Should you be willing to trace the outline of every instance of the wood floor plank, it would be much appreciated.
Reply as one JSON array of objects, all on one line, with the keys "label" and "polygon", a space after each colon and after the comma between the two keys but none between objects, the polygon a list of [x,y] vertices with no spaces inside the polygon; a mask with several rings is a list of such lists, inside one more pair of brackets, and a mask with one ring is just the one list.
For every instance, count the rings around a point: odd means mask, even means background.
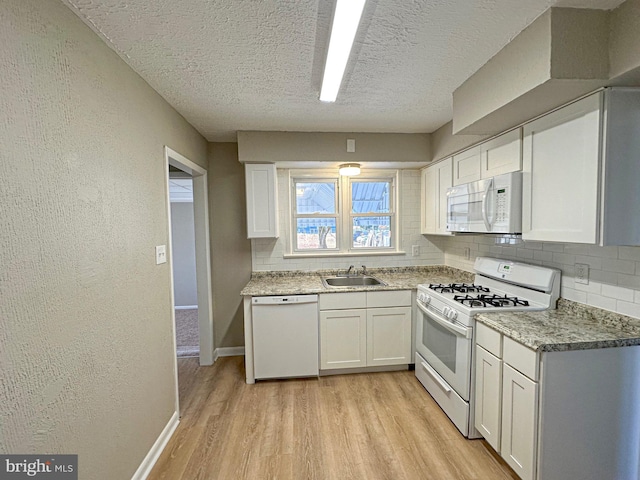
[{"label": "wood floor plank", "polygon": [[511,480],[519,478],[482,440],[465,440],[410,371],[335,376],[310,379],[262,381],[250,386],[244,382],[244,357],[225,357],[212,366],[200,367],[196,358],[178,359],[181,412],[181,422],[148,478],[178,480],[241,480],[245,479],[302,480],[384,480]]}]

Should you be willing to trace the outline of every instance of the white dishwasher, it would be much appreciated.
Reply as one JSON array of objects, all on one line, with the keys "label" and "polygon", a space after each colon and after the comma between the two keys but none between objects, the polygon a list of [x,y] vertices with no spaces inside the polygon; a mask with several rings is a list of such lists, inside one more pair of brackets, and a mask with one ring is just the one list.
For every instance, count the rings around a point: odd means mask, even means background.
[{"label": "white dishwasher", "polygon": [[318,341],[318,295],[293,295],[284,296],[252,297],[253,342],[254,370],[256,379],[296,377],[319,376]]}]

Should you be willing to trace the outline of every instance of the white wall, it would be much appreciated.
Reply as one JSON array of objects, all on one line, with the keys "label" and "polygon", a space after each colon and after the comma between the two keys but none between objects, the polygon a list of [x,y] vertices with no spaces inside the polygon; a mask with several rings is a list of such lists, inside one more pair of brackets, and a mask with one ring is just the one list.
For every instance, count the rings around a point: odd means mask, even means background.
[{"label": "white wall", "polygon": [[193,202],[171,202],[172,257],[173,261],[174,295],[174,302],[176,306],[190,306],[197,305],[197,284],[195,250],[195,234]]},{"label": "white wall", "polygon": [[73,453],[79,455],[79,479],[130,479],[173,414],[176,401],[169,273],[169,264],[155,265],[154,246],[169,244],[164,151],[165,144],[206,168],[206,141],[72,12],[59,1],[3,0],[0,9],[0,113],[0,383],[0,453]]},{"label": "white wall", "polygon": [[[640,318],[640,247],[601,247],[584,245],[540,242],[528,242],[517,245],[495,245],[495,237],[479,235],[469,236],[465,235],[443,239],[440,244],[445,254],[445,261],[447,265],[471,271],[476,256],[484,256],[497,257],[562,269],[561,296],[567,299],[631,316]],[[590,280],[588,285],[577,284],[574,279],[574,263],[588,264],[590,268]],[[470,259],[465,259],[465,247],[470,249]]]},{"label": "white wall", "polygon": [[[444,260],[442,252],[430,241],[420,233],[420,199],[421,177],[419,170],[402,170],[400,175],[401,235],[400,247],[407,254],[396,256],[372,256],[312,258],[282,258],[287,251],[288,240],[287,236],[290,214],[288,210],[289,200],[288,170],[278,169],[278,181],[281,235],[279,239],[252,239],[252,267],[254,271],[281,270],[346,269],[350,264],[359,265],[364,264],[368,267],[391,267],[442,264]],[[411,256],[412,245],[420,245],[420,256],[415,257]]]}]

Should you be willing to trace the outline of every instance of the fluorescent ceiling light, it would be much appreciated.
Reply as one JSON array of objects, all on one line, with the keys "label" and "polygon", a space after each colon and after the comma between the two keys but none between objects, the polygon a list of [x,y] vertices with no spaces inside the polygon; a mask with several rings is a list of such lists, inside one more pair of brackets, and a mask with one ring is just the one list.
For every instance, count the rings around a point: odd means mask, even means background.
[{"label": "fluorescent ceiling light", "polygon": [[350,163],[348,164],[341,164],[339,167],[339,174],[342,176],[355,176],[360,174],[361,172],[360,168],[360,164],[356,163]]},{"label": "fluorescent ceiling light", "polygon": [[320,96],[320,100],[324,102],[335,102],[342,80],[346,66],[352,47],[366,0],[337,0],[330,39],[322,86]]}]

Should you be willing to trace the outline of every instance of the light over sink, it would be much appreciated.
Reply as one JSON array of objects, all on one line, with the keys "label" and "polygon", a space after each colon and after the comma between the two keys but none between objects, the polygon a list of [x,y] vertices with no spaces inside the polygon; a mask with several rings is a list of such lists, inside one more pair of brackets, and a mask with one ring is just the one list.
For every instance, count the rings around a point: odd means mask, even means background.
[{"label": "light over sink", "polygon": [[365,287],[372,286],[383,286],[387,284],[373,276],[361,275],[357,275],[353,276],[346,276],[324,277],[322,279],[324,286],[329,288]]}]

